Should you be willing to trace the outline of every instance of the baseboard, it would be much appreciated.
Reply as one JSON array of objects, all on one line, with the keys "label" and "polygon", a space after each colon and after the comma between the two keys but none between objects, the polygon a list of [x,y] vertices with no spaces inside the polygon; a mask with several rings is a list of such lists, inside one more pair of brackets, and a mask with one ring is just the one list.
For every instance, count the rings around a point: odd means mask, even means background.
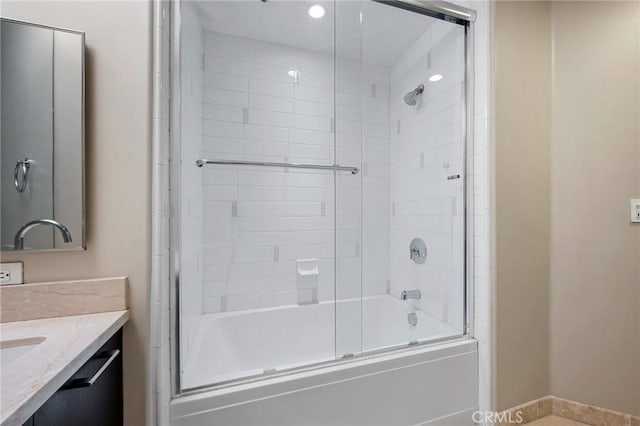
[{"label": "baseboard", "polygon": [[640,417],[607,409],[560,398],[553,396],[546,396],[546,397],[531,401],[504,411],[497,417],[506,421],[497,422],[495,426],[504,426],[516,424],[525,424],[544,417],[552,415],[583,423],[592,426],[640,426]]}]

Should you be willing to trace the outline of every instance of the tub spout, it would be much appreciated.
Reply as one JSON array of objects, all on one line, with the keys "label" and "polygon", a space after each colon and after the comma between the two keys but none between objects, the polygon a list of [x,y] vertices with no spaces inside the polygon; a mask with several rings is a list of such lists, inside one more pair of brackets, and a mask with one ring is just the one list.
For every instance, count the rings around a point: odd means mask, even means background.
[{"label": "tub spout", "polygon": [[413,299],[417,300],[421,299],[421,291],[418,289],[414,289],[412,290],[403,290],[400,298],[403,300]]}]

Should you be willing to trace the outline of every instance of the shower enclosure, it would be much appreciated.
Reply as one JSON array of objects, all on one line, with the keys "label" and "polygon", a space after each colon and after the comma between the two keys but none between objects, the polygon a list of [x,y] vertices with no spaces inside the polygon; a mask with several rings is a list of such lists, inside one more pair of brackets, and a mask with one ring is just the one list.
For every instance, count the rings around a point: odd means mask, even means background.
[{"label": "shower enclosure", "polygon": [[183,1],[176,6],[172,80],[180,102],[174,102],[172,125],[172,275],[176,278],[173,298],[174,392],[178,394],[235,385],[436,342],[459,338],[468,334],[467,311],[467,164],[469,137],[469,18],[416,1],[308,1]]}]

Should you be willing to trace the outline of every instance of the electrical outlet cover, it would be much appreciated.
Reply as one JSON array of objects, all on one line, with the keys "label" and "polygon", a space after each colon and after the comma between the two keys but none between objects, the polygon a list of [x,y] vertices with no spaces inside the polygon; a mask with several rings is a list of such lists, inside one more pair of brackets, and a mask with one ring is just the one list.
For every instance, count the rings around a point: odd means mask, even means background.
[{"label": "electrical outlet cover", "polygon": [[633,223],[640,223],[640,199],[631,199],[630,202],[630,221]]},{"label": "electrical outlet cover", "polygon": [[23,262],[13,262],[11,263],[0,263],[0,285],[21,284],[23,283]]}]

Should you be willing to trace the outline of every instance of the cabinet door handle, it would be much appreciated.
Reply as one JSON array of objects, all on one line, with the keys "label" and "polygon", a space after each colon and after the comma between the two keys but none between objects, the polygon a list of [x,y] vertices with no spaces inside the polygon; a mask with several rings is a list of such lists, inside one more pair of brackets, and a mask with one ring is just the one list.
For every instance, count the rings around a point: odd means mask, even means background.
[{"label": "cabinet door handle", "polygon": [[85,378],[81,378],[73,379],[64,384],[60,389],[61,390],[77,389],[78,388],[89,387],[98,380],[103,373],[117,357],[120,353],[119,348],[114,350],[106,351],[95,358],[104,358],[105,362],[93,376]]}]

